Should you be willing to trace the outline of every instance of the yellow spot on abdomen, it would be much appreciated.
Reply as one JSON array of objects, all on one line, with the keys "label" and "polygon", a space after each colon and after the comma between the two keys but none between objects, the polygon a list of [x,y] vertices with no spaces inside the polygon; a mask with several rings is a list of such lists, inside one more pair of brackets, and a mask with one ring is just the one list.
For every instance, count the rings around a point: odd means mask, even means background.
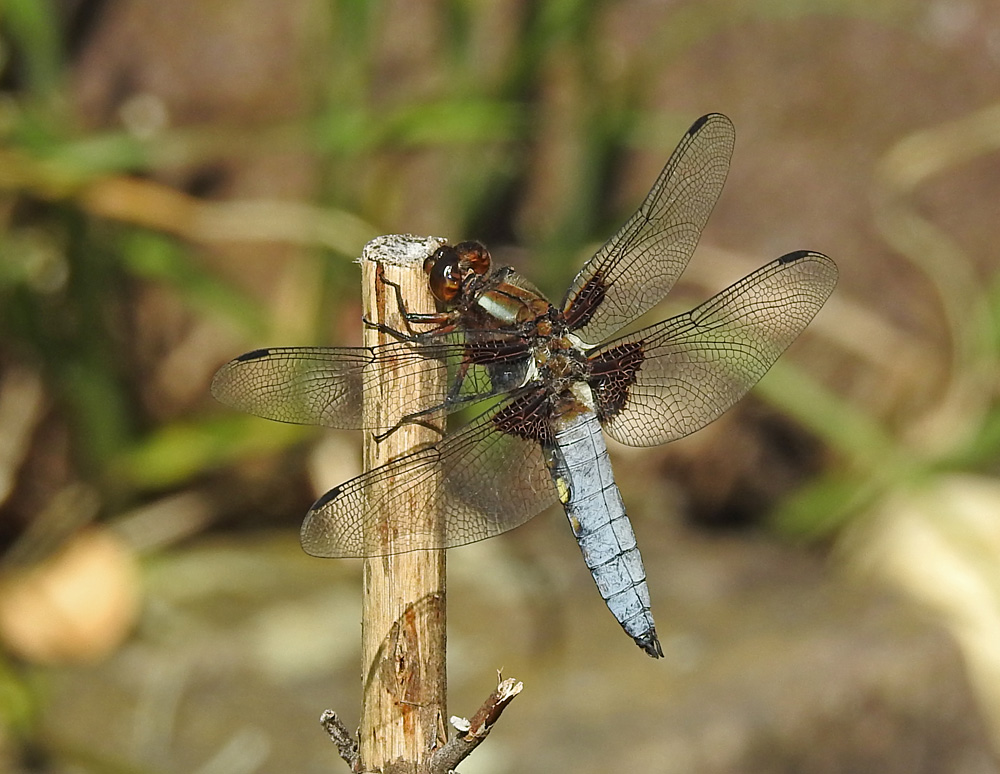
[{"label": "yellow spot on abdomen", "polygon": [[569,502],[570,496],[570,488],[566,480],[560,477],[555,480],[559,499],[562,504],[565,505]]}]

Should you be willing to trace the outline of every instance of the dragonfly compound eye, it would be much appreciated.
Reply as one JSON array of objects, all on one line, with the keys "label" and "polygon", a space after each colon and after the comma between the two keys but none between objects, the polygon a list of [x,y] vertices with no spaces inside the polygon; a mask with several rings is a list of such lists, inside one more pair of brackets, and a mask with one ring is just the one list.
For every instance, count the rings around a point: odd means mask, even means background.
[{"label": "dragonfly compound eye", "polygon": [[[432,254],[426,258],[423,264],[423,271],[429,275],[432,273],[436,264],[441,261],[448,260],[448,255],[455,255],[455,248],[451,246],[446,245],[440,247]],[[454,260],[457,260],[457,256]]]},{"label": "dragonfly compound eye", "polygon": [[460,258],[456,248],[448,246],[439,247],[432,256],[425,261],[424,270],[429,274],[429,283],[432,294],[439,300],[446,303],[452,302],[458,297],[461,286],[461,273],[459,268]]},{"label": "dragonfly compound eye", "polygon": [[454,250],[458,253],[464,266],[466,266],[476,274],[481,276],[486,274],[490,270],[491,258],[489,251],[482,243],[475,241],[466,241],[456,244]]}]

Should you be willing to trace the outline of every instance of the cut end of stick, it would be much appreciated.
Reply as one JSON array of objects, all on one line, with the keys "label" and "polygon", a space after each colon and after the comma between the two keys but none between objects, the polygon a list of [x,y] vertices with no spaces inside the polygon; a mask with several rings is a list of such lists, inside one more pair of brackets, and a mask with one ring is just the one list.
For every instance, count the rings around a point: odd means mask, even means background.
[{"label": "cut end of stick", "polygon": [[439,247],[447,243],[446,239],[439,237],[431,237],[408,234],[378,236],[367,243],[364,248],[359,263],[370,262],[380,262],[403,267],[410,266],[416,263],[421,263]]}]

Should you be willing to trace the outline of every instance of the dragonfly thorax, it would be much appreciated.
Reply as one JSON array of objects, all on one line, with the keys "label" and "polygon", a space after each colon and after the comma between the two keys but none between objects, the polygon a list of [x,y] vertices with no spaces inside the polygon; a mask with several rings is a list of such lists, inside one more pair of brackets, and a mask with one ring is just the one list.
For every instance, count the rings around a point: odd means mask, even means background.
[{"label": "dragonfly thorax", "polygon": [[588,371],[584,355],[566,336],[538,337],[532,348],[536,372],[541,380],[557,391],[583,379]]}]

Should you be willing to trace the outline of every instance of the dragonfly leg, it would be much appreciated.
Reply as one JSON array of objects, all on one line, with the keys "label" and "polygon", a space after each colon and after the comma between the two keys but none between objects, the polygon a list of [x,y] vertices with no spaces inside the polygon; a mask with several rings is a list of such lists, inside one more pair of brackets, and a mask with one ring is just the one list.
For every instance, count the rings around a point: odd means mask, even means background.
[{"label": "dragonfly leg", "polygon": [[379,433],[373,433],[372,438],[376,443],[380,443],[386,439],[398,430],[405,424],[417,425],[438,433],[442,438],[446,432],[430,421],[418,418],[421,415],[439,409],[440,405],[424,411],[402,417],[399,421],[386,431]]},{"label": "dragonfly leg", "polygon": [[[386,278],[383,265],[379,264],[376,267],[376,280],[385,286],[391,287],[394,291],[398,312],[406,324],[407,332],[411,337],[415,336],[417,332],[413,330],[410,324],[410,314],[405,305],[403,298],[400,284]],[[374,325],[384,332],[390,332],[379,325]],[[365,319],[366,324],[369,324],[369,320]]]},{"label": "dragonfly leg", "polygon": [[473,395],[462,398],[459,394],[469,367],[469,363],[463,363],[459,368],[454,381],[444,401],[428,408],[405,415],[389,429],[379,434],[373,434],[373,439],[379,443],[396,431],[405,424],[416,424],[433,430],[444,436],[444,431],[425,420],[420,418],[464,403],[476,402],[483,399],[483,395]]},{"label": "dragonfly leg", "polygon": [[415,342],[419,340],[419,333],[401,331],[386,324],[373,321],[366,317],[362,317],[363,324],[366,328],[373,329],[390,336],[399,341],[410,342]]},{"label": "dragonfly leg", "polygon": [[[383,332],[392,334],[401,340],[417,340],[422,336],[440,333],[445,327],[450,331],[455,327],[452,315],[446,312],[422,313],[413,313],[408,310],[404,301],[400,284],[389,279],[385,276],[384,267],[379,264],[376,268],[376,279],[382,284],[392,288],[394,293],[398,311],[406,326],[406,338],[401,336],[402,332],[384,327],[365,318],[365,323]],[[436,326],[428,331],[418,331],[413,328],[413,324],[426,325]]]},{"label": "dragonfly leg", "polygon": [[[385,324],[373,321],[366,317],[361,318],[366,327],[380,331],[400,341],[415,343],[424,343],[433,341],[435,337],[451,333],[458,329],[458,323],[449,316],[442,314],[429,314],[409,313],[409,319],[407,325],[409,332],[399,330]],[[433,324],[437,326],[427,331],[415,332],[410,325],[411,321],[422,324]]]}]

